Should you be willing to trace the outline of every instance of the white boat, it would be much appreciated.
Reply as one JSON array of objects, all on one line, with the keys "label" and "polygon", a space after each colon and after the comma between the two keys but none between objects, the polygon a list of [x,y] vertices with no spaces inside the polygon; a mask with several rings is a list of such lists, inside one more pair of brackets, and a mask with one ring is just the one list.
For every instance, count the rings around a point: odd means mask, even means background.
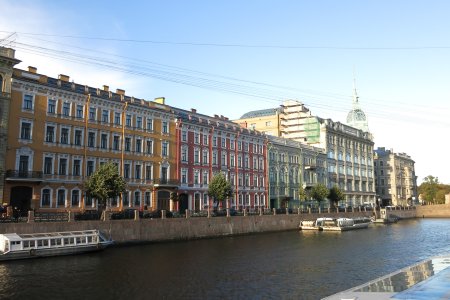
[{"label": "white boat", "polygon": [[332,224],[328,223],[323,226],[322,225],[322,230],[327,231],[346,231],[350,230],[368,228],[368,227],[371,222],[369,218],[358,218],[354,219],[350,218],[336,218],[338,219],[334,219],[334,224]]},{"label": "white boat", "polygon": [[9,260],[42,257],[65,255],[77,254],[101,250],[114,242],[107,239],[97,230],[85,230],[83,231],[55,232],[49,233],[18,234],[14,233],[0,234],[0,261]]},{"label": "white boat", "polygon": [[344,231],[358,229],[367,228],[372,221],[368,218],[357,218],[353,219],[349,218],[329,218],[325,217],[323,218],[318,218],[314,221],[301,221],[299,228],[302,230],[308,230],[331,231]]}]

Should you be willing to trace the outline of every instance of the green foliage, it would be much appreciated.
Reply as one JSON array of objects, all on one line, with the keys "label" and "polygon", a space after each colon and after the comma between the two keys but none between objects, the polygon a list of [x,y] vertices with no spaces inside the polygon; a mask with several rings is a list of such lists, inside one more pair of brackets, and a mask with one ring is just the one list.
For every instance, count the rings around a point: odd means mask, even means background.
[{"label": "green foliage", "polygon": [[420,185],[419,189],[419,193],[422,194],[424,200],[428,202],[436,202],[436,197],[438,190],[438,185],[439,183],[438,178],[431,175],[428,176],[424,178],[424,182]]},{"label": "green foliage", "polygon": [[232,188],[230,182],[227,181],[225,177],[222,173],[219,173],[212,177],[210,184],[209,183],[208,194],[209,196],[214,198],[215,201],[221,201],[227,199],[227,198],[232,196]]},{"label": "green foliage", "polygon": [[99,204],[106,205],[106,201],[109,199],[115,198],[119,195],[126,190],[126,183],[124,179],[119,175],[117,167],[113,163],[109,162],[102,165],[86,180],[84,184],[84,188],[87,194],[99,201]]},{"label": "green foliage", "polygon": [[418,188],[418,193],[422,195],[423,199],[428,202],[439,204],[445,203],[445,195],[450,193],[450,185],[443,184],[439,183],[438,178],[430,175],[423,179],[424,180]]},{"label": "green foliage", "polygon": [[311,194],[312,199],[313,199],[319,202],[319,203],[323,201],[329,195],[329,191],[328,188],[324,185],[320,183],[319,183],[312,187]]},{"label": "green foliage", "polygon": [[328,197],[330,201],[331,202],[335,205],[337,205],[338,202],[345,199],[345,196],[341,189],[337,186],[336,185],[331,188],[330,188]]},{"label": "green foliage", "polygon": [[300,202],[302,200],[306,200],[307,196],[307,194],[305,190],[302,185],[300,185],[299,190],[299,198]]}]

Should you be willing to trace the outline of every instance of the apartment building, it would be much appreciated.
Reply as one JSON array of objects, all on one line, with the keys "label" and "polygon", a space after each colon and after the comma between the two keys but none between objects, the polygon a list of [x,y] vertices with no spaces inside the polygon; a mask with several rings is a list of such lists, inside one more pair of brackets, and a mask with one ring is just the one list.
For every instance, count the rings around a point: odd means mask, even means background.
[{"label": "apartment building", "polygon": [[307,192],[318,183],[326,184],[326,171],[325,166],[326,158],[326,154],[323,149],[300,143],[296,141],[272,136],[268,136],[268,157],[269,191],[270,207],[275,208],[300,207],[300,201],[306,199],[299,199],[300,188]]},{"label": "apartment building", "polygon": [[396,153],[391,149],[389,150],[384,147],[378,147],[374,152],[374,161],[376,181],[376,190],[380,204],[381,205],[398,205],[403,206],[415,204],[418,200],[417,187],[417,177],[415,174],[414,160],[408,155],[404,153]]},{"label": "apartment building", "polygon": [[[9,124],[7,131],[7,148],[5,149],[3,201],[23,211],[31,209],[46,211],[96,209],[96,201],[85,196],[83,190],[83,183],[101,164],[110,161],[117,165],[118,169],[127,182],[127,191],[119,198],[110,200],[112,209],[134,208],[139,209],[169,209],[170,193],[176,190],[178,183],[175,179],[176,163],[176,134],[174,118],[169,106],[164,104],[164,99],[149,101],[127,96],[123,90],[110,91],[108,86],[96,88],[71,82],[69,76],[64,75],[54,78],[38,73],[36,68],[30,67],[26,70],[12,69],[15,60],[2,54],[2,59],[10,61],[9,73],[2,71],[6,100],[2,100],[2,124]],[[8,74],[12,74],[11,85],[9,85]]]},{"label": "apartment building", "polygon": [[[278,110],[272,109],[273,113],[269,115],[268,109],[264,115],[264,122],[258,122],[260,111],[249,112],[245,114],[246,119],[234,120],[241,124],[255,124],[254,129],[269,133],[278,132],[278,137],[294,140],[301,143],[323,149],[327,156],[323,167],[327,170],[324,183],[330,188],[335,185],[339,186],[343,191],[346,197],[343,204],[350,205],[375,204],[375,190],[373,160],[373,137],[369,132],[327,119],[313,116],[308,108],[298,101],[289,100],[284,102]],[[272,122],[271,124],[279,124],[278,130],[269,130],[263,125]]]},{"label": "apartment building", "polygon": [[179,208],[181,212],[187,209],[198,211],[216,208],[213,199],[208,198],[208,184],[215,174],[222,172],[233,187],[233,195],[229,203],[230,207],[239,210],[243,209],[254,210],[267,207],[266,168],[266,139],[265,135],[257,131],[241,127],[237,124],[232,122],[225,117],[216,115],[212,117],[197,113],[195,109],[189,111],[171,107],[176,118],[178,149],[178,159],[177,178],[180,183],[178,192],[179,196]]}]

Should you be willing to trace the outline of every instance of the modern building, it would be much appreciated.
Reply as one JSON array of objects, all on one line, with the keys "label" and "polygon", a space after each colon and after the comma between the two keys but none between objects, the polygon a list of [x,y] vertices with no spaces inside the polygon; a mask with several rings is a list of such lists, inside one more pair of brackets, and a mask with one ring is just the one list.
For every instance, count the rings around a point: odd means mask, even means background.
[{"label": "modern building", "polygon": [[164,99],[149,101],[127,96],[123,90],[110,91],[108,86],[96,88],[71,82],[69,76],[64,75],[54,78],[38,73],[36,68],[30,66],[28,70],[12,69],[18,60],[14,59],[14,51],[10,49],[0,48],[2,66],[0,70],[2,79],[1,110],[2,137],[0,161],[5,172],[1,197],[3,201],[23,211],[31,209],[46,211],[95,209],[97,203],[83,194],[83,182],[89,176],[103,163],[110,161],[116,164],[121,174],[126,180],[128,189],[120,198],[111,200],[112,209],[132,208],[141,209],[169,209],[170,193],[176,191],[178,184],[176,180],[176,133],[174,117],[169,106],[164,104]]},{"label": "modern building", "polygon": [[197,211],[206,210],[218,204],[208,197],[208,185],[215,174],[222,172],[231,183],[233,190],[233,195],[229,203],[229,207],[239,210],[243,209],[254,210],[267,207],[266,166],[266,136],[255,130],[244,128],[222,116],[216,115],[212,117],[200,114],[194,109],[188,111],[172,107],[172,111],[176,118],[177,138],[178,143],[177,154],[178,159],[177,178],[180,182],[179,191],[179,208],[182,212],[186,209]]},{"label": "modern building", "polygon": [[300,193],[301,189],[306,192],[318,183],[326,184],[326,170],[325,168],[326,154],[323,149],[300,143],[296,141],[272,136],[268,136],[268,152],[269,196],[271,208],[293,208],[301,206],[300,199]]},{"label": "modern building", "polygon": [[[268,133],[276,132],[277,136],[320,148],[328,154],[324,165],[327,174],[324,183],[330,188],[335,185],[339,186],[343,191],[346,197],[343,204],[350,205],[375,204],[375,188],[373,162],[373,137],[369,132],[327,119],[320,118],[312,115],[308,108],[298,101],[289,100],[284,102],[279,109],[272,109],[272,115],[269,110],[265,110],[264,119],[258,115],[260,111],[249,112],[245,114],[247,118],[234,121],[243,124],[254,124],[253,128]],[[268,129],[267,123],[273,124],[279,124],[277,129]]]},{"label": "modern building", "polygon": [[392,149],[388,150],[383,147],[378,147],[374,152],[374,161],[376,181],[376,189],[378,200],[380,205],[398,205],[402,206],[414,204],[418,201],[417,186],[417,177],[415,174],[414,160],[408,155],[404,153],[395,153]]}]

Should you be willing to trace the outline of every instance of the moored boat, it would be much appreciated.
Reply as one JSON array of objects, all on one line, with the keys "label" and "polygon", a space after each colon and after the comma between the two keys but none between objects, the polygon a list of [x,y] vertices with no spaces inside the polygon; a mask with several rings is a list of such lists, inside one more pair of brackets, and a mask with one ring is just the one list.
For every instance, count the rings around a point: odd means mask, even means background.
[{"label": "moored boat", "polygon": [[14,233],[0,234],[0,261],[9,260],[43,257],[77,254],[101,250],[114,242],[107,239],[97,230],[85,230],[83,231],[55,232],[47,233],[20,234]]},{"label": "moored boat", "polygon": [[348,218],[330,218],[324,217],[326,218],[318,218],[314,221],[301,221],[299,228],[302,230],[308,230],[331,231],[344,231],[358,229],[367,228],[371,222],[370,218],[354,218],[356,219]]}]

